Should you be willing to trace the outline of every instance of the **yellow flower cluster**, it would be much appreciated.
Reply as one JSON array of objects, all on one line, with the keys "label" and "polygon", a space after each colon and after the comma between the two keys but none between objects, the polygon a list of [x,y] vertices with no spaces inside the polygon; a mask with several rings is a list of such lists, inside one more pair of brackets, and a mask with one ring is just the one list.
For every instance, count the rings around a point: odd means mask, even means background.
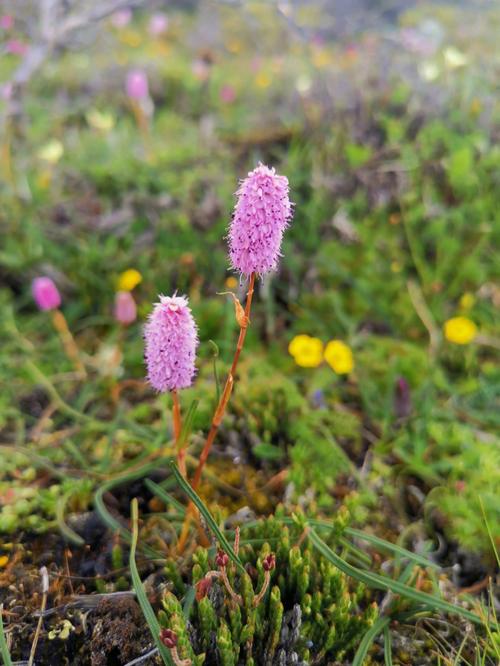
[{"label": "yellow flower cluster", "polygon": [[288,350],[295,361],[300,367],[313,368],[318,367],[324,359],[337,374],[348,374],[354,369],[354,362],[352,350],[348,345],[340,340],[330,340],[325,347],[320,339],[303,334],[294,337],[289,345]]},{"label": "yellow flower cluster", "polygon": [[142,275],[138,270],[134,269],[128,269],[122,273],[119,277],[117,285],[117,291],[132,291],[142,280]]}]

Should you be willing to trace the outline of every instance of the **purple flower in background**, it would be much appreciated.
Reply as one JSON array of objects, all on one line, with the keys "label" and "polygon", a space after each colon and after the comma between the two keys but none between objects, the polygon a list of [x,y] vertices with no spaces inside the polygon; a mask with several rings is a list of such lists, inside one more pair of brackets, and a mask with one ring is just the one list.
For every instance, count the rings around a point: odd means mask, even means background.
[{"label": "purple flower in background", "polygon": [[236,92],[233,86],[228,85],[224,85],[220,91],[220,100],[226,103],[231,103],[235,101],[236,97]]},{"label": "purple flower in background", "polygon": [[15,55],[20,56],[24,56],[28,49],[27,45],[21,41],[17,39],[12,39],[7,42],[5,48],[6,48],[6,52]]},{"label": "purple flower in background", "polygon": [[4,100],[8,100],[12,98],[13,88],[13,84],[11,83],[7,83],[2,86],[0,86],[0,95]]},{"label": "purple flower in background", "polygon": [[275,169],[259,164],[241,184],[237,192],[237,201],[232,221],[229,230],[229,254],[232,268],[245,275],[249,275],[254,272],[262,275],[277,268],[283,234],[292,215],[292,205],[289,199],[288,178],[276,174]]},{"label": "purple flower in background", "polygon": [[160,296],[160,301],[156,303],[145,327],[145,357],[148,373],[148,380],[153,387],[160,392],[172,391],[189,387],[192,383],[195,372],[195,359],[198,342],[197,327],[188,304],[187,298],[174,295],[173,297]]},{"label": "purple flower in background", "polygon": [[115,296],[114,313],[115,318],[120,324],[127,325],[133,323],[137,317],[137,306],[131,293],[127,291],[118,291]]},{"label": "purple flower in background", "polygon": [[149,97],[149,92],[148,79],[146,74],[143,70],[135,69],[128,72],[126,82],[126,92],[129,98],[136,100],[142,100]]},{"label": "purple flower in background", "polygon": [[14,24],[14,20],[13,16],[6,14],[1,16],[0,17],[0,28],[7,31],[11,29],[13,29],[12,28]]},{"label": "purple flower in background", "polygon": [[51,278],[43,276],[34,279],[32,283],[32,293],[35,301],[39,309],[43,311],[47,311],[57,309],[61,304],[61,296],[55,284]]},{"label": "purple flower in background", "polygon": [[400,376],[395,383],[394,396],[394,414],[398,420],[405,419],[411,414],[412,408],[410,389],[409,385],[406,379]]},{"label": "purple flower in background", "polygon": [[158,36],[164,33],[168,28],[168,18],[166,14],[160,12],[154,14],[151,18],[149,24],[149,30],[150,34],[154,36]]},{"label": "purple flower in background", "polygon": [[111,17],[111,21],[115,28],[119,29],[127,26],[131,20],[132,16],[132,11],[129,9],[125,9],[114,12]]}]

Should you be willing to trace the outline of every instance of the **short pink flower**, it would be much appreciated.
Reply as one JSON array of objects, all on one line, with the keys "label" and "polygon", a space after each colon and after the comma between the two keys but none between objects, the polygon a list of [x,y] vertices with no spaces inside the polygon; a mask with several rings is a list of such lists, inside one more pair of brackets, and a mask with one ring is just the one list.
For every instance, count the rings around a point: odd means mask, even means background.
[{"label": "short pink flower", "polygon": [[292,215],[292,205],[289,199],[288,178],[276,174],[275,169],[260,164],[242,182],[237,192],[237,202],[229,230],[229,254],[232,268],[245,275],[249,275],[254,272],[261,275],[277,269],[283,235]]},{"label": "short pink flower", "polygon": [[162,34],[167,30],[168,26],[168,18],[166,14],[160,12],[152,15],[149,25],[149,30],[150,34],[154,36],[158,36]]},{"label": "short pink flower", "polygon": [[28,47],[25,43],[17,39],[11,39],[6,44],[6,51],[11,54],[19,56],[23,56],[27,53]]},{"label": "short pink flower", "polygon": [[55,284],[50,277],[41,277],[35,278],[32,283],[32,294],[37,305],[40,310],[45,311],[56,309],[61,305],[61,296]]},{"label": "short pink flower", "polygon": [[127,325],[133,323],[137,317],[137,307],[134,299],[131,293],[127,291],[118,291],[115,296],[114,313],[115,318],[120,324]]},{"label": "short pink flower", "polygon": [[156,303],[145,327],[145,357],[148,373],[148,380],[153,387],[160,392],[171,391],[189,387],[192,383],[196,371],[195,366],[196,349],[198,345],[197,327],[188,304],[187,298],[178,296],[167,297],[159,295],[160,301]]},{"label": "short pink flower", "polygon": [[0,27],[4,30],[11,30],[14,24],[14,19],[12,15],[6,14],[1,16],[0,17]]},{"label": "short pink flower", "polygon": [[112,14],[111,19],[112,24],[118,29],[126,27],[130,22],[132,18],[132,11],[129,9],[123,9],[119,10]]},{"label": "short pink flower", "polygon": [[131,71],[127,74],[126,85],[126,92],[129,98],[137,100],[145,99],[149,97],[149,92],[148,79],[146,73],[142,70],[136,69]]},{"label": "short pink flower", "polygon": [[229,104],[235,101],[236,97],[236,92],[233,86],[228,85],[224,85],[220,91],[220,97],[221,101]]}]

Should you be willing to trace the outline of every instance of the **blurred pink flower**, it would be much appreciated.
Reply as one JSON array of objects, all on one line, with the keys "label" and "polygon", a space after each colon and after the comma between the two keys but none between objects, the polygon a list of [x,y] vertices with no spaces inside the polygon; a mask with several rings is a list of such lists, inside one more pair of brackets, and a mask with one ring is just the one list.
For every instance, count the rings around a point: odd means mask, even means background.
[{"label": "blurred pink flower", "polygon": [[192,383],[195,373],[195,359],[198,342],[197,327],[188,304],[187,297],[171,296],[173,297],[160,296],[149,318],[144,330],[145,344],[145,357],[148,373],[148,380],[155,389],[161,392],[171,391],[189,387]]},{"label": "blurred pink flower", "polygon": [[4,30],[11,30],[14,24],[14,20],[13,16],[6,14],[1,16],[0,17],[0,27]]},{"label": "blurred pink flower", "polygon": [[45,311],[56,309],[61,305],[61,296],[55,284],[51,278],[43,276],[34,279],[32,283],[32,293],[37,306],[40,310]]},{"label": "blurred pink flower", "polygon": [[164,33],[168,28],[169,21],[167,15],[160,12],[153,15],[150,20],[149,26],[149,30],[150,34],[154,36],[158,36]]},{"label": "blurred pink flower", "polygon": [[115,12],[111,17],[111,21],[115,28],[122,28],[127,26],[131,20],[132,16],[132,11],[129,9],[125,9]]},{"label": "blurred pink flower", "polygon": [[11,83],[7,83],[2,86],[0,86],[0,95],[2,99],[7,100],[11,99],[13,91],[13,84]]},{"label": "blurred pink flower", "polygon": [[249,275],[254,272],[261,275],[276,269],[280,255],[282,237],[292,215],[292,205],[289,199],[289,187],[287,178],[276,173],[275,169],[259,164],[241,183],[237,193],[237,202],[229,230],[229,254],[232,268],[245,275]]},{"label": "blurred pink flower", "polygon": [[192,71],[196,79],[200,81],[205,81],[209,78],[210,74],[210,67],[204,60],[198,59],[192,62]]},{"label": "blurred pink flower", "polygon": [[28,49],[27,45],[18,39],[8,40],[5,47],[7,52],[8,53],[19,56],[24,56]]},{"label": "blurred pink flower", "polygon": [[149,97],[149,90],[147,74],[143,70],[137,69],[133,69],[127,74],[126,85],[126,91],[129,98],[137,100],[145,99]]},{"label": "blurred pink flower", "polygon": [[224,85],[220,91],[220,97],[221,101],[229,104],[235,101],[236,97],[236,92],[233,86],[228,85]]},{"label": "blurred pink flower", "polygon": [[137,317],[137,307],[134,299],[131,293],[127,291],[118,291],[115,296],[114,313],[115,318],[120,324],[127,325],[133,323]]}]

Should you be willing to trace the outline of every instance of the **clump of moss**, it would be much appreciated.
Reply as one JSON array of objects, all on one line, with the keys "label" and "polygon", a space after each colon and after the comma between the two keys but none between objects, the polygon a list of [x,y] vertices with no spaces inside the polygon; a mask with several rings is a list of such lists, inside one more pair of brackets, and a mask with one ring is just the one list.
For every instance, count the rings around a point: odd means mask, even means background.
[{"label": "clump of moss", "polygon": [[[177,577],[171,577],[172,589],[165,594],[159,620],[161,625],[174,631],[178,637],[179,657],[190,659],[196,664],[232,666],[264,664],[295,664],[326,663],[350,659],[363,635],[377,618],[377,604],[371,603],[369,591],[361,584],[353,583],[346,576],[309,547],[299,525],[284,526],[280,514],[257,522],[243,531],[239,556],[244,566],[244,574],[231,564],[227,565],[227,578],[234,594],[230,594],[216,570],[220,562],[220,556],[214,560],[211,551],[199,547],[194,554],[190,585],[195,587],[197,594],[191,607],[185,602],[189,597],[189,587]],[[266,565],[272,558],[273,568],[266,573]],[[259,594],[264,588],[266,592],[259,601]]]}]

